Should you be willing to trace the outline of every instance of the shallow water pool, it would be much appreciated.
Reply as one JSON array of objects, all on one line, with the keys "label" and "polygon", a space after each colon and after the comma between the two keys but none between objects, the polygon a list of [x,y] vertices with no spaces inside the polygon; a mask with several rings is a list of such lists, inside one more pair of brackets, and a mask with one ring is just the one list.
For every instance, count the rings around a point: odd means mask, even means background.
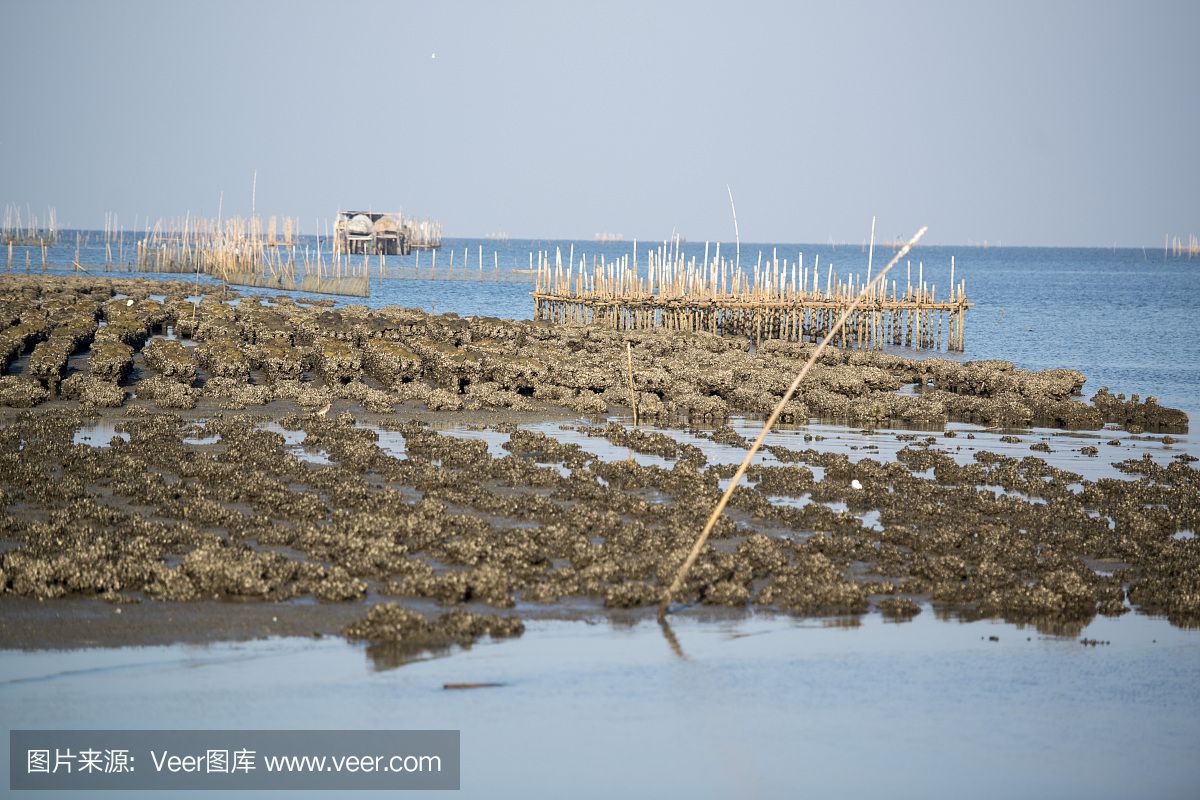
[{"label": "shallow water pool", "polygon": [[[1200,634],[1145,617],[1100,618],[1083,632],[1086,638],[1112,642],[1094,647],[997,622],[940,622],[927,608],[914,621],[897,625],[870,614],[853,628],[781,617],[673,619],[678,652],[656,622],[532,622],[523,637],[398,666],[386,653],[336,639],[280,639],[234,644],[34,652],[0,651],[0,698],[6,727],[313,728],[456,728],[462,731],[463,797],[572,796],[805,797],[1189,797],[1200,775],[1193,748],[1200,731]],[[443,683],[496,682],[501,687],[446,692]]]}]

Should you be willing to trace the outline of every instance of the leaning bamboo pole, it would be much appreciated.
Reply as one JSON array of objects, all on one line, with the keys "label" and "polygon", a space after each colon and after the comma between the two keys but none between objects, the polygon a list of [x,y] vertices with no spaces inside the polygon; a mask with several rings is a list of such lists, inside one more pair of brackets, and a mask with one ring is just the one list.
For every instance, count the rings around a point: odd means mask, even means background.
[{"label": "leaning bamboo pole", "polygon": [[852,303],[842,312],[825,337],[814,350],[782,397],[772,411],[727,487],[670,585],[661,599],[658,610],[659,618],[666,615],[672,598],[680,589],[688,573],[700,554],[711,533],[741,480],[764,442],[766,437],[813,366],[869,293],[874,285],[881,282],[894,265],[911,250],[927,231],[927,226],[921,228],[896,254],[888,264],[876,277],[872,283],[863,285]]}]

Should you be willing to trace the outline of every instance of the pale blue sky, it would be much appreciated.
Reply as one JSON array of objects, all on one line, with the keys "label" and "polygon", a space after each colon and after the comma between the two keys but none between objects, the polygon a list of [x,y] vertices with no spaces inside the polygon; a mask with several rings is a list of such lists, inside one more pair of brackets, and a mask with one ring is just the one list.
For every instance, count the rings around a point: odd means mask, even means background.
[{"label": "pale blue sky", "polygon": [[514,237],[589,237],[602,230],[662,240],[675,228],[690,240],[733,238],[725,184],[733,185],[743,241],[862,241],[875,213],[883,238],[931,225],[929,243],[1162,245],[1163,234],[1200,233],[1200,91],[1200,2],[932,2],[906,3],[462,2],[321,3],[0,1],[0,58],[5,102],[0,134],[0,202],[55,206],[63,224],[98,228],[109,210],[129,226],[139,216],[214,215],[222,191],[225,214],[250,211],[252,173],[257,170],[257,210],[297,216],[307,231],[341,205],[405,210],[440,218],[451,236],[505,231]]}]

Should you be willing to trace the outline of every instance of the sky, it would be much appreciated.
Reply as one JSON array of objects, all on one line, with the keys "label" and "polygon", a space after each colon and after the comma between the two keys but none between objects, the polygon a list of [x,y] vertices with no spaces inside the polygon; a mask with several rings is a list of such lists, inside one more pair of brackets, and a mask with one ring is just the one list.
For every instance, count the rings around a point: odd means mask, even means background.
[{"label": "sky", "polygon": [[0,204],[56,208],[60,226],[102,227],[109,211],[127,228],[148,217],[258,213],[294,216],[307,233],[342,207],[394,210],[441,219],[448,237],[504,232],[514,238],[587,238],[604,231],[645,240],[732,240],[731,188],[742,242],[862,242],[875,215],[880,239],[903,238],[929,224],[928,244],[1162,246],[1164,236],[1200,235],[1200,105],[1197,101],[1199,2],[559,2],[68,2],[64,0],[0,0],[0,76],[5,100],[0,125]]}]

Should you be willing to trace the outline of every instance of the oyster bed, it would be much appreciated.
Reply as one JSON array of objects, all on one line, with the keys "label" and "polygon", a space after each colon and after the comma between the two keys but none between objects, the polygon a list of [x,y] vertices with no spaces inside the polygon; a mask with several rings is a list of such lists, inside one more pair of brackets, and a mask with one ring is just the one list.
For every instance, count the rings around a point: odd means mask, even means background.
[{"label": "oyster bed", "polygon": [[[10,277],[1,282],[0,475],[0,646],[73,642],[70,623],[47,624],[47,609],[100,600],[112,613],[88,616],[91,639],[124,641],[182,604],[191,610],[183,637],[218,639],[304,629],[426,649],[521,633],[520,618],[650,613],[740,461],[760,417],[777,401],[811,346],[694,334],[632,333],[385,309],[208,293],[195,304],[184,283]],[[1200,623],[1200,549],[1195,540],[1200,475],[1179,439],[1188,426],[1183,412],[1101,390],[1088,401],[1078,396],[1085,377],[1072,369],[1030,373],[998,361],[967,363],[831,350],[786,412],[789,429],[773,434],[678,597],[681,604],[815,616],[911,618],[925,607],[961,618],[996,617],[1074,636],[1097,614],[1148,613],[1187,627]],[[625,342],[632,344],[638,427],[631,420]]]}]

